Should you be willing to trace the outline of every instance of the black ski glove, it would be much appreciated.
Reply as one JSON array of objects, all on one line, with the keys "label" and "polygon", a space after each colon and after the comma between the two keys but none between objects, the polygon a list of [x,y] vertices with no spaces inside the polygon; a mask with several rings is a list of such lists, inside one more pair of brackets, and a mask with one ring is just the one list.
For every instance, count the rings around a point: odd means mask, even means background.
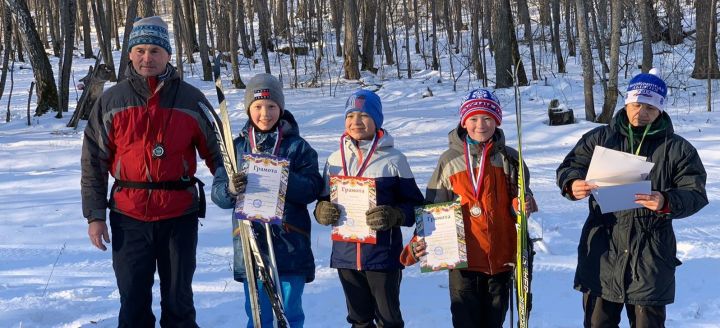
[{"label": "black ski glove", "polygon": [[340,216],[340,212],[336,205],[328,201],[322,200],[317,202],[314,212],[315,217],[317,222],[322,225],[332,225],[338,222]]},{"label": "black ski glove", "polygon": [[228,191],[231,195],[236,196],[241,193],[244,193],[246,188],[247,182],[247,175],[244,171],[239,173],[233,173],[232,177],[228,185]]},{"label": "black ski glove", "polygon": [[384,231],[400,225],[404,222],[405,216],[402,210],[399,208],[386,205],[380,205],[371,209],[366,212],[366,224],[372,229],[378,231]]}]

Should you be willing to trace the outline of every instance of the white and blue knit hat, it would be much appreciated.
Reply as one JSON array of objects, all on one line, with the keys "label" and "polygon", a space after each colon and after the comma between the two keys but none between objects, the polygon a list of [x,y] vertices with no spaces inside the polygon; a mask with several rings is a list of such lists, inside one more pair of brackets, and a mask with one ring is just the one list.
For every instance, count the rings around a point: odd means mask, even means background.
[{"label": "white and blue knit hat", "polygon": [[667,88],[665,82],[657,75],[657,70],[653,69],[648,73],[642,73],[637,75],[630,80],[627,90],[627,94],[625,100],[625,105],[632,103],[641,103],[650,105],[657,108],[661,111],[664,111],[665,100],[667,95]]},{"label": "white and blue knit hat", "polygon": [[144,44],[156,45],[165,49],[168,54],[172,54],[168,31],[168,25],[158,16],[153,16],[140,19],[134,22],[132,30],[129,38],[128,51],[130,52],[134,46]]}]

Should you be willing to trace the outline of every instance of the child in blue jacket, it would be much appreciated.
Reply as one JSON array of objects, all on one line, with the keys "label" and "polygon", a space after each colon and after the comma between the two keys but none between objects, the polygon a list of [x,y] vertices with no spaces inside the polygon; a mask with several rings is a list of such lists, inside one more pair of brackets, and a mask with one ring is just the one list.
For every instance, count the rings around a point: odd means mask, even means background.
[{"label": "child in blue jacket", "polygon": [[337,223],[340,213],[336,205],[329,201],[329,177],[338,175],[355,176],[375,179],[377,206],[366,211],[366,222],[371,229],[376,230],[376,244],[339,241],[334,241],[330,266],[337,269],[345,295],[348,312],[347,321],[354,327],[380,327],[391,328],[404,326],[399,303],[399,290],[403,266],[399,260],[403,242],[400,226],[412,226],[414,222],[414,207],[423,204],[424,198],[417,186],[406,158],[401,152],[393,147],[393,137],[382,128],[383,118],[381,100],[375,93],[365,90],[359,90],[350,96],[345,105],[345,131],[340,140],[340,149],[329,156],[324,169],[325,188],[315,210],[315,217],[319,224],[328,225]]},{"label": "child in blue jacket", "polygon": [[[304,284],[313,281],[315,276],[315,266],[310,240],[311,225],[307,205],[315,201],[323,188],[323,181],[319,173],[317,153],[299,134],[298,124],[285,106],[282,85],[275,77],[269,74],[258,74],[249,81],[245,95],[245,106],[249,119],[239,137],[235,138],[234,143],[237,156],[238,167],[242,166],[242,155],[250,153],[270,154],[286,158],[290,161],[288,183],[282,225],[270,225],[279,276],[285,311],[291,328],[302,327],[305,319],[301,298],[304,288]],[[232,181],[228,181],[226,170],[222,166],[215,174],[212,191],[212,199],[220,208],[233,208],[237,195],[244,192],[247,178],[243,173],[233,175]],[[240,237],[236,234],[233,239],[234,245],[234,279],[244,283],[246,299],[245,308],[249,318],[247,327],[253,327],[251,311]],[[262,327],[273,327],[273,314],[269,299],[259,283]],[[259,236],[265,236],[264,226],[254,222],[253,227]],[[258,238],[258,244],[263,252],[267,252],[266,238]],[[233,232],[239,227],[237,221],[233,219]]]}]

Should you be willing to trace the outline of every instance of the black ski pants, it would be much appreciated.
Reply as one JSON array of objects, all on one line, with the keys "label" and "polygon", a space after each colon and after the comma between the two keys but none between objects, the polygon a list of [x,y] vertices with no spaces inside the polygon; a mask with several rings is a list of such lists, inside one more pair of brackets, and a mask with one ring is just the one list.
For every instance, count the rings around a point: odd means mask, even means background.
[{"label": "black ski pants", "polygon": [[152,289],[156,267],[160,279],[161,305],[160,327],[198,327],[195,321],[196,315],[193,303],[192,280],[196,266],[196,252],[198,237],[198,217],[196,213],[170,219],[151,222],[140,221],[116,212],[111,212],[110,221],[112,232],[112,251],[113,265],[120,295],[121,306],[118,321],[118,327],[146,328],[155,326],[155,317],[152,312]]},{"label": "black ski pants", "polygon": [[621,314],[624,306],[626,310],[628,319],[632,328],[661,328],[665,327],[666,311],[666,306],[643,306],[612,302],[602,299],[601,297],[593,296],[588,293],[583,293],[584,327],[589,328],[618,328],[621,321]]},{"label": "black ski pants", "polygon": [[[376,271],[361,271],[350,269],[338,269],[340,280],[345,294],[348,313],[347,320],[353,328],[372,328],[376,327],[391,328],[401,328],[405,326],[401,315],[399,298],[402,270]],[[373,321],[377,321],[377,325]]]},{"label": "black ski pants", "polygon": [[504,272],[493,275],[489,275],[484,273],[465,270],[449,270],[449,289],[451,301],[451,309],[453,328],[476,328],[480,327],[501,328],[509,307],[509,295],[511,284],[511,271]]}]

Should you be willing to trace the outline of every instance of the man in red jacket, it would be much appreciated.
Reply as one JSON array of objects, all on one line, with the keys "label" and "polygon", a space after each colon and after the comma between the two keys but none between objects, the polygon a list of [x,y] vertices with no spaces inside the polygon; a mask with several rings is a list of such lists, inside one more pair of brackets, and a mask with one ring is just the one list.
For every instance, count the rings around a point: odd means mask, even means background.
[{"label": "man in red jacket", "polygon": [[[148,17],[135,22],[129,41],[129,58],[131,62],[126,71],[127,78],[105,92],[95,104],[84,133],[81,164],[82,168],[81,186],[83,213],[89,224],[88,233],[91,243],[103,251],[110,239],[106,221],[106,209],[110,209],[113,266],[120,295],[121,306],[118,321],[118,327],[155,327],[155,317],[152,312],[152,289],[156,267],[160,279],[161,301],[161,326],[197,327],[191,285],[196,263],[196,252],[198,236],[198,217],[204,217],[205,203],[202,183],[195,177],[198,153],[212,173],[222,162],[218,143],[211,125],[203,113],[203,107],[210,107],[209,102],[198,89],[181,80],[169,63],[171,51],[166,23],[159,17]],[[108,173],[115,179],[108,200]]]}]

